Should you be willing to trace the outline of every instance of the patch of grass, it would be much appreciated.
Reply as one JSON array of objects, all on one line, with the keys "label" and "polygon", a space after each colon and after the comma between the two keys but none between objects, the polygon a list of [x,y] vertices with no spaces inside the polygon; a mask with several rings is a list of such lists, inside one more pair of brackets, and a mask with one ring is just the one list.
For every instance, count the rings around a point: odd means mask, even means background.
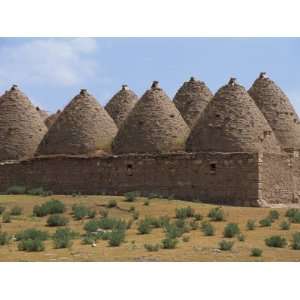
[{"label": "patch of grass", "polygon": [[97,235],[93,235],[89,234],[91,235],[85,235],[82,240],[81,243],[85,245],[90,245],[94,244],[97,240],[98,239]]},{"label": "patch of grass", "polygon": [[109,212],[108,210],[103,208],[104,209],[100,209],[99,212],[100,216],[104,218],[106,218],[108,216]]},{"label": "patch of grass", "polygon": [[65,217],[59,214],[52,214],[54,215],[50,215],[47,220],[47,225],[51,227],[60,226],[64,226],[68,224],[68,219]]},{"label": "patch of grass", "polygon": [[6,192],[7,194],[11,194],[16,195],[25,194],[26,192],[26,187],[21,185],[16,185],[9,187]]},{"label": "patch of grass", "polygon": [[209,217],[211,221],[225,221],[225,215],[223,209],[219,207],[214,207],[216,208],[213,208],[209,211],[208,216]]},{"label": "patch of grass", "polygon": [[240,233],[240,230],[238,224],[234,223],[230,223],[225,226],[223,234],[225,238],[232,238]]},{"label": "patch of grass", "polygon": [[149,206],[150,205],[150,201],[149,200],[145,200],[144,202],[144,206]]},{"label": "patch of grass", "polygon": [[87,217],[90,219],[92,219],[96,217],[96,210],[92,209],[88,209]]},{"label": "patch of grass", "polygon": [[199,227],[198,222],[196,220],[192,220],[189,224],[190,228],[193,230],[197,230]]},{"label": "patch of grass", "polygon": [[250,255],[254,257],[258,257],[262,256],[263,251],[259,248],[253,248],[251,249],[251,253]]},{"label": "patch of grass", "polygon": [[265,244],[269,247],[283,248],[284,247],[287,245],[287,242],[285,238],[278,235],[274,235],[270,237],[265,239]]},{"label": "patch of grass", "polygon": [[117,247],[121,245],[121,244],[125,239],[125,230],[119,229],[113,229],[109,236],[108,242],[109,240],[109,246],[113,247]]},{"label": "patch of grass", "polygon": [[272,220],[268,217],[265,218],[260,220],[259,223],[261,227],[270,227],[272,224]]},{"label": "patch of grass", "polygon": [[181,228],[175,225],[170,223],[165,226],[166,237],[169,239],[175,239],[182,236],[183,235],[185,231],[183,227]]},{"label": "patch of grass", "polygon": [[4,212],[2,215],[2,222],[5,223],[10,223],[11,221],[11,216],[9,212]]},{"label": "patch of grass", "polygon": [[219,249],[223,251],[227,251],[231,250],[234,244],[234,242],[232,241],[221,240],[223,241],[219,242]]},{"label": "patch of grass", "polygon": [[137,199],[136,198],[140,196],[140,193],[137,191],[130,191],[132,192],[128,192],[124,194],[125,200],[127,202],[133,202]]},{"label": "patch of grass", "polygon": [[177,244],[178,244],[178,240],[176,239],[168,238],[166,238],[161,241],[162,245],[162,248],[165,249],[175,249]]},{"label": "patch of grass", "polygon": [[63,248],[67,248],[71,247],[72,243],[72,239],[74,239],[77,234],[69,228],[60,228],[56,230],[52,237],[54,243],[54,247],[57,249]]},{"label": "patch of grass", "polygon": [[215,230],[212,224],[206,221],[205,221],[201,223],[201,230],[205,236],[213,236],[215,234]]},{"label": "patch of grass", "polygon": [[110,199],[106,205],[107,208],[112,208],[117,207],[117,201],[114,199]]},{"label": "patch of grass", "polygon": [[22,208],[19,206],[15,206],[10,210],[10,214],[14,216],[18,216],[22,214]]},{"label": "patch of grass", "polygon": [[188,206],[189,207],[180,208],[176,208],[175,214],[176,212],[176,218],[179,219],[184,219],[189,218],[194,216],[194,209],[192,207]]},{"label": "patch of grass", "polygon": [[135,206],[130,206],[129,211],[130,212],[134,212],[135,210]]},{"label": "patch of grass", "polygon": [[0,232],[0,246],[6,245],[9,244],[10,240],[11,240],[11,236],[6,232]]},{"label": "patch of grass", "polygon": [[156,252],[160,249],[160,245],[158,244],[144,244],[144,247],[147,251],[152,252]]},{"label": "patch of grass", "polygon": [[75,220],[81,220],[87,217],[89,212],[89,210],[85,205],[81,204],[76,204],[72,206],[72,210],[73,216]]},{"label": "patch of grass", "polygon": [[100,218],[98,222],[98,227],[105,230],[111,229],[114,230],[120,229],[118,230],[125,230],[127,226],[127,223],[123,220],[114,218],[110,218],[109,217],[105,218]]},{"label": "patch of grass", "polygon": [[246,226],[247,230],[251,231],[255,229],[256,227],[256,221],[253,219],[249,219],[246,224]]},{"label": "patch of grass", "polygon": [[139,214],[140,216],[139,211],[134,211],[133,214],[133,219],[135,220],[139,219]]},{"label": "patch of grass", "polygon": [[296,250],[300,250],[300,232],[297,232],[293,234],[292,239],[292,245],[291,243],[292,249]]},{"label": "patch of grass", "polygon": [[289,222],[285,220],[281,222],[280,225],[280,229],[283,230],[289,230],[291,225],[290,222]]},{"label": "patch of grass", "polygon": [[273,222],[278,219],[279,219],[279,215],[280,216],[278,211],[276,210],[271,210],[269,213],[268,217],[273,221],[271,222]]},{"label": "patch of grass", "polygon": [[204,218],[203,217],[200,213],[196,213],[195,212],[194,217],[196,221],[200,221]]},{"label": "patch of grass", "polygon": [[27,239],[25,240],[21,240],[18,244],[18,249],[19,251],[36,252],[44,251],[45,249],[45,247],[43,241],[38,239]]},{"label": "patch of grass", "polygon": [[35,205],[33,209],[33,215],[39,217],[43,217],[49,214],[55,214],[64,213],[66,209],[66,208],[63,202],[59,200],[53,199],[46,202],[41,205]]}]

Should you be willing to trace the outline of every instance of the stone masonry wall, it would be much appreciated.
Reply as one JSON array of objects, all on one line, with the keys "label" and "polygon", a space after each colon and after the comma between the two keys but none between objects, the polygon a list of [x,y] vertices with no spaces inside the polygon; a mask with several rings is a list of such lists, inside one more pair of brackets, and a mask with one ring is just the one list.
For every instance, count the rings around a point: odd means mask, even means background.
[{"label": "stone masonry wall", "polygon": [[66,194],[76,192],[80,192],[84,194],[99,194],[104,193],[114,195],[121,195],[129,191],[139,191],[144,194],[154,193],[164,196],[173,196],[180,199],[193,200],[221,204],[248,206],[258,206],[258,154],[242,153],[184,153],[180,154],[167,154],[158,156],[152,155],[127,155],[103,157],[74,157],[69,156],[39,157],[34,159],[11,163],[0,163],[0,191],[5,192],[8,187],[14,185],[25,185],[32,188],[41,186],[52,191],[57,194]]}]

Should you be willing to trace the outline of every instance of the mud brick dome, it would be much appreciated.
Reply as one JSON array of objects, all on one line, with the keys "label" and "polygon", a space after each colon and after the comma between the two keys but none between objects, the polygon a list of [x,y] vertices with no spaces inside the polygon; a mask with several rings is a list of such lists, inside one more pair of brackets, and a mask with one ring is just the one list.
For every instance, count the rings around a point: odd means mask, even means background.
[{"label": "mud brick dome", "polygon": [[300,149],[300,124],[299,119],[288,98],[284,93],[272,80],[267,77],[265,73],[261,73],[259,77],[255,81],[249,91],[249,93],[256,103],[269,123],[281,145],[283,149]]},{"label": "mud brick dome", "polygon": [[197,80],[192,76],[191,79],[183,84],[177,92],[174,98],[174,103],[178,110],[179,110],[185,121],[191,129],[193,127],[206,106],[213,96],[212,92],[209,89],[204,82]]},{"label": "mud brick dome", "polygon": [[197,151],[236,152],[280,152],[280,148],[273,132],[263,115],[259,110],[254,101],[243,87],[235,82],[235,79],[232,78],[227,85],[219,89],[217,93],[209,103],[192,131],[187,141],[187,150],[192,152]]},{"label": "mud brick dome", "polygon": [[49,128],[50,128],[57,119],[59,115],[62,112],[59,110],[57,110],[57,112],[53,114],[52,114],[45,119],[44,121],[48,129]]},{"label": "mud brick dome", "polygon": [[147,90],[145,93],[135,106],[121,127],[113,143],[113,152],[117,154],[124,153],[155,153],[170,152],[184,150],[186,140],[190,131],[187,125],[173,103],[163,90],[158,86],[158,82],[154,82],[150,90]]},{"label": "mud brick dome", "polygon": [[122,126],[121,125],[127,117],[128,115],[135,105],[138,99],[138,97],[133,91],[129,89],[127,85],[123,85],[121,90],[116,93],[107,104],[105,108],[109,114],[115,122],[118,127]]},{"label": "mud brick dome", "polygon": [[47,130],[47,129],[42,120],[38,111],[32,104],[26,95],[21,92],[15,84],[9,91],[6,91],[0,100],[0,161],[9,160],[16,160],[33,156],[35,151]]},{"label": "mud brick dome", "polygon": [[52,125],[39,146],[36,155],[70,154],[73,155],[84,154],[90,154],[99,151],[109,152],[111,148],[111,143],[117,131],[117,128],[114,122],[105,110],[97,101],[96,99],[85,90],[81,90],[80,94],[76,96],[72,100],[59,115],[59,116],[53,125]]}]

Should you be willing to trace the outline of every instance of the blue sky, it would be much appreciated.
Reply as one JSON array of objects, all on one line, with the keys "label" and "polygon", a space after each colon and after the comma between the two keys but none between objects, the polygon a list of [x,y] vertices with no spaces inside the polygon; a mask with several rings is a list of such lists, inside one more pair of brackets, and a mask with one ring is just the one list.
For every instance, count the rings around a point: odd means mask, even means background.
[{"label": "blue sky", "polygon": [[150,85],[153,80],[159,80],[162,88],[172,97],[183,82],[189,79],[191,75],[206,82],[210,89],[214,92],[221,86],[225,84],[230,76],[236,77],[240,83],[248,89],[260,71],[266,71],[271,78],[283,89],[290,98],[298,113],[300,113],[300,39],[296,38],[0,38],[0,88],[1,94],[14,83],[18,84],[34,103],[51,112],[63,107],[78,93],[81,88],[86,88],[104,105],[123,83],[127,83],[140,97]]}]

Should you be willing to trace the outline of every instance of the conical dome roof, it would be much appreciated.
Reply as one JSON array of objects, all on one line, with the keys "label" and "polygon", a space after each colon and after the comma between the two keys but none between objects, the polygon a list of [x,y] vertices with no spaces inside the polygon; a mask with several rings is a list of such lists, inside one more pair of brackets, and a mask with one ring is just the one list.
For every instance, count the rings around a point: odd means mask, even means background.
[{"label": "conical dome roof", "polygon": [[0,160],[12,160],[30,157],[33,156],[35,151],[47,130],[38,112],[27,97],[20,91],[15,84],[10,90],[5,92],[1,97],[0,106]]},{"label": "conical dome roof", "polygon": [[288,98],[284,93],[272,80],[268,78],[263,71],[255,81],[249,91],[249,93],[256,103],[259,108],[262,112],[269,123],[275,134],[283,149],[300,149],[300,124],[299,119]]},{"label": "conical dome roof", "polygon": [[113,143],[113,153],[155,153],[179,151],[184,149],[185,142],[190,131],[187,125],[173,103],[161,88],[158,87],[158,82],[155,81],[152,85],[151,89],[146,91],[142,97],[137,103],[121,127]]},{"label": "conical dome roof", "polygon": [[47,112],[45,110],[39,109],[41,108],[37,106],[36,109],[40,116],[43,121],[45,122],[45,121],[48,117],[49,116]]},{"label": "conical dome roof", "polygon": [[127,117],[128,115],[135,105],[138,99],[138,97],[134,92],[129,89],[127,85],[123,85],[121,90],[116,93],[107,104],[105,108],[109,114],[115,122],[118,127],[122,126],[121,125]]},{"label": "conical dome roof", "polygon": [[85,90],[81,90],[80,94],[74,97],[73,99],[60,114],[55,123],[51,126],[38,148],[37,155],[68,154],[74,155],[83,154],[91,154],[101,150],[106,151],[110,151],[112,141],[117,131],[117,128],[114,122],[105,110],[105,109],[100,106],[96,99]]},{"label": "conical dome roof", "polygon": [[52,114],[45,119],[45,121],[44,121],[48,129],[49,128],[50,128],[57,119],[61,112],[60,110],[57,110],[57,112]]},{"label": "conical dome roof", "polygon": [[254,100],[248,95],[247,91],[232,78],[228,84],[219,89],[213,98],[208,104],[197,123],[194,127],[187,141],[187,150],[192,152],[196,151],[232,152],[257,152],[261,151],[268,152],[280,152],[280,148],[273,132],[266,120],[255,104]]},{"label": "conical dome roof", "polygon": [[179,110],[185,121],[191,129],[193,127],[210,100],[213,96],[212,92],[209,89],[203,81],[195,80],[192,76],[191,79],[183,84],[177,92],[174,98],[174,102],[178,110]]}]

